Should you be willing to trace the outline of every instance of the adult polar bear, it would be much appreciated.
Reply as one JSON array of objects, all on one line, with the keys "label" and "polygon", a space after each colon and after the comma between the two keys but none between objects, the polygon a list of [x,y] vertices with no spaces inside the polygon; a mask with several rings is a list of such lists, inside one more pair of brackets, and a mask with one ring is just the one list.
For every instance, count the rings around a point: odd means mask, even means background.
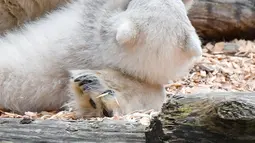
[{"label": "adult polar bear", "polygon": [[[124,114],[131,111],[141,109],[154,109],[159,110],[165,99],[163,84],[186,73],[193,64],[194,60],[201,56],[201,44],[195,30],[187,16],[187,12],[193,0],[147,0],[75,0],[60,9],[53,12],[37,21],[25,24],[22,29],[8,32],[5,36],[0,38],[0,80],[1,84],[0,91],[0,107],[11,110],[18,113],[23,113],[27,111],[57,110],[65,105],[74,109],[79,115],[84,117],[101,116],[111,116],[115,114]],[[98,98],[102,94],[106,96]]]}]

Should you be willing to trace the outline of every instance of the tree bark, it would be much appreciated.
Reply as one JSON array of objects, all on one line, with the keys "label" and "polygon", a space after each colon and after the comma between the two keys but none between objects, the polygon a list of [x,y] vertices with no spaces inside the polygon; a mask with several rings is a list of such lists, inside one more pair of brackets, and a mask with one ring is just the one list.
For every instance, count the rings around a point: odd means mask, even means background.
[{"label": "tree bark", "polygon": [[146,127],[137,123],[133,123],[122,121],[109,120],[99,121],[74,121],[40,120],[32,120],[26,119],[27,120],[16,119],[0,119],[0,141],[21,142],[44,142],[51,143],[74,142],[105,142],[109,143],[118,142],[133,142],[137,143],[141,142],[145,142],[145,136],[144,132]]},{"label": "tree bark", "polygon": [[225,93],[214,93],[190,95],[175,95],[171,96],[168,102],[163,105],[162,112],[156,117],[152,120],[150,125],[147,129],[146,134],[146,141],[149,143],[158,143],[162,142],[181,143],[225,143],[229,142],[234,143],[255,143],[255,93]]},{"label": "tree bark", "polygon": [[209,41],[213,40],[217,41],[222,40],[231,40],[236,38],[254,40],[255,38],[255,0],[197,0],[193,6],[189,13],[189,17],[192,23],[196,29],[200,37],[206,41],[210,40]]},{"label": "tree bark", "polygon": [[71,0],[0,0],[0,34],[4,34],[7,30],[12,29],[16,27],[18,27],[22,25],[27,21],[35,20],[36,18],[40,17],[46,13],[47,12],[49,12],[57,7],[70,1]]},{"label": "tree bark", "polygon": [[158,116],[151,120],[151,124],[147,127],[137,123],[117,120],[89,121],[81,120],[73,121],[51,120],[7,119],[0,119],[0,141],[23,142],[91,142],[136,142],[159,143],[163,142],[180,143],[225,143],[229,142],[234,143],[255,143],[255,93],[233,93],[225,92],[221,93],[217,93],[203,93],[192,95],[172,95],[168,101],[164,104],[161,112]]}]

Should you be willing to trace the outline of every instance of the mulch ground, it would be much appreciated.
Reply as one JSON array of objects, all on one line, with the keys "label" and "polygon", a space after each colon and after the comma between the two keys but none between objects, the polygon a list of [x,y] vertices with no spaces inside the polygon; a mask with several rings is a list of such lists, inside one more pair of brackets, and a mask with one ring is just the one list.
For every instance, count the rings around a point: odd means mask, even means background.
[{"label": "mulch ground", "polygon": [[[192,94],[204,92],[211,92],[215,91],[226,92],[230,91],[233,92],[255,92],[255,41],[235,40],[230,42],[208,43],[204,46],[203,52],[203,56],[200,62],[195,65],[187,76],[166,85],[166,89],[169,94]],[[40,113],[26,112],[25,115],[19,115],[2,111],[0,111],[0,118],[22,118],[47,119],[58,119],[63,120],[76,119],[74,112],[63,111],[56,113],[58,112],[42,112]],[[135,122],[139,122],[145,125],[148,125],[151,117],[157,115],[156,111],[151,110],[149,111],[136,111],[127,115],[119,117],[113,117],[110,119],[122,120],[126,120]],[[106,118],[92,118],[88,120],[103,120]]]}]

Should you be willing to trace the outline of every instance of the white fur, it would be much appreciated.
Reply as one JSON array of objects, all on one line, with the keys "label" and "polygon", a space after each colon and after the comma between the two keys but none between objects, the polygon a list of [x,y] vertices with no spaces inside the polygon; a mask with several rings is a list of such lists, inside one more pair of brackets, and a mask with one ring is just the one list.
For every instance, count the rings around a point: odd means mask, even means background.
[{"label": "white fur", "polygon": [[191,9],[193,4],[194,4],[194,0],[182,0],[185,4],[185,6],[188,12],[190,9]]},{"label": "white fur", "polygon": [[[18,112],[30,111],[53,110],[58,108],[69,99],[69,76],[68,71],[75,69],[96,69],[111,68],[116,69],[149,83],[162,84],[186,73],[192,64],[192,60],[201,56],[201,46],[197,35],[187,16],[187,12],[184,5],[181,0],[132,0],[129,4],[127,0],[116,0],[119,5],[115,6],[115,0],[78,0],[52,13],[37,21],[25,24],[23,29],[11,32],[0,39],[0,80],[1,84],[0,91],[0,106]],[[138,31],[135,37],[135,43],[130,45],[131,47],[122,46],[123,42],[129,41],[133,31],[132,25],[137,26]],[[127,24],[126,29],[118,29],[123,23],[123,19],[127,19],[133,23]],[[117,30],[121,34],[116,37]],[[124,9],[128,3],[127,10]],[[115,41],[122,41],[120,44]]]},{"label": "white fur", "polygon": [[[147,2],[144,0],[138,1],[131,1],[126,13],[122,13],[120,17],[128,18],[138,26],[139,33],[136,45],[131,48],[136,50],[129,52],[118,48],[116,52],[111,52],[112,54],[119,53],[117,57],[113,55],[111,59],[105,59],[105,62],[109,62],[114,67],[120,68],[122,71],[152,83],[157,83],[164,84],[170,79],[174,79],[184,75],[186,73],[193,63],[192,61],[201,55],[201,44],[199,39],[187,16],[183,3],[180,1],[174,1],[170,0],[166,1],[162,0],[155,0],[147,1],[148,5],[139,5]],[[106,52],[102,54],[110,54]],[[108,57],[105,55],[101,56],[104,57]],[[117,21],[115,18],[113,21]],[[133,66],[135,62],[136,66]]]},{"label": "white fur", "polygon": [[116,39],[121,46],[126,46],[124,45],[131,43],[129,42],[133,42],[133,39],[134,41],[138,33],[137,32],[136,25],[130,21],[128,20],[124,20],[124,22],[123,20],[117,30],[116,37]]}]

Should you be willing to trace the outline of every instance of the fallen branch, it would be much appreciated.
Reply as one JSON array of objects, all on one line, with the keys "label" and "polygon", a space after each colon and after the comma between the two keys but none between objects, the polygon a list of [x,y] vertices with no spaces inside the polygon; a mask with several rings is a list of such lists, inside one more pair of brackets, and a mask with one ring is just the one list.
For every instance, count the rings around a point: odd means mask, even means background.
[{"label": "fallen branch", "polygon": [[200,36],[205,40],[232,40],[236,38],[247,39],[251,40],[255,39],[255,1],[253,0],[200,0],[196,0],[196,3],[190,11],[189,16],[194,26],[197,30]]},{"label": "fallen branch", "polygon": [[145,142],[145,136],[144,131],[145,127],[140,124],[136,123],[132,123],[124,121],[109,120],[97,121],[86,121],[82,120],[78,121],[71,121],[49,120],[37,120],[23,119],[2,118],[0,121],[0,141],[23,142],[45,142],[49,143],[54,142],[54,143],[61,142],[107,142],[111,143],[114,142]]},{"label": "fallen branch", "polygon": [[226,142],[241,143],[243,142],[248,143],[255,143],[255,93],[232,93],[226,92],[224,93],[216,93],[200,94],[185,96],[178,95],[172,96],[168,102],[163,105],[162,111],[160,115],[152,120],[151,124],[147,130],[146,134],[146,138],[147,142],[154,143],[162,142],[181,143],[228,143]]},{"label": "fallen branch", "polygon": [[159,143],[163,142],[180,143],[225,143],[229,142],[238,143],[255,143],[255,93],[242,93],[224,92],[222,93],[204,93],[192,95],[175,95],[171,96],[168,102],[163,105],[162,112],[152,120],[149,127],[144,126],[139,123],[129,122],[121,120],[111,120],[107,119],[102,121],[87,121],[81,120],[73,121],[51,120],[8,119],[4,118],[0,119],[0,141],[25,142],[108,142],[138,142]]},{"label": "fallen branch", "polygon": [[0,35],[4,33],[13,28],[21,26],[26,22],[29,21],[34,20],[44,15],[48,12],[50,12],[72,0],[1,0],[0,3]]}]

